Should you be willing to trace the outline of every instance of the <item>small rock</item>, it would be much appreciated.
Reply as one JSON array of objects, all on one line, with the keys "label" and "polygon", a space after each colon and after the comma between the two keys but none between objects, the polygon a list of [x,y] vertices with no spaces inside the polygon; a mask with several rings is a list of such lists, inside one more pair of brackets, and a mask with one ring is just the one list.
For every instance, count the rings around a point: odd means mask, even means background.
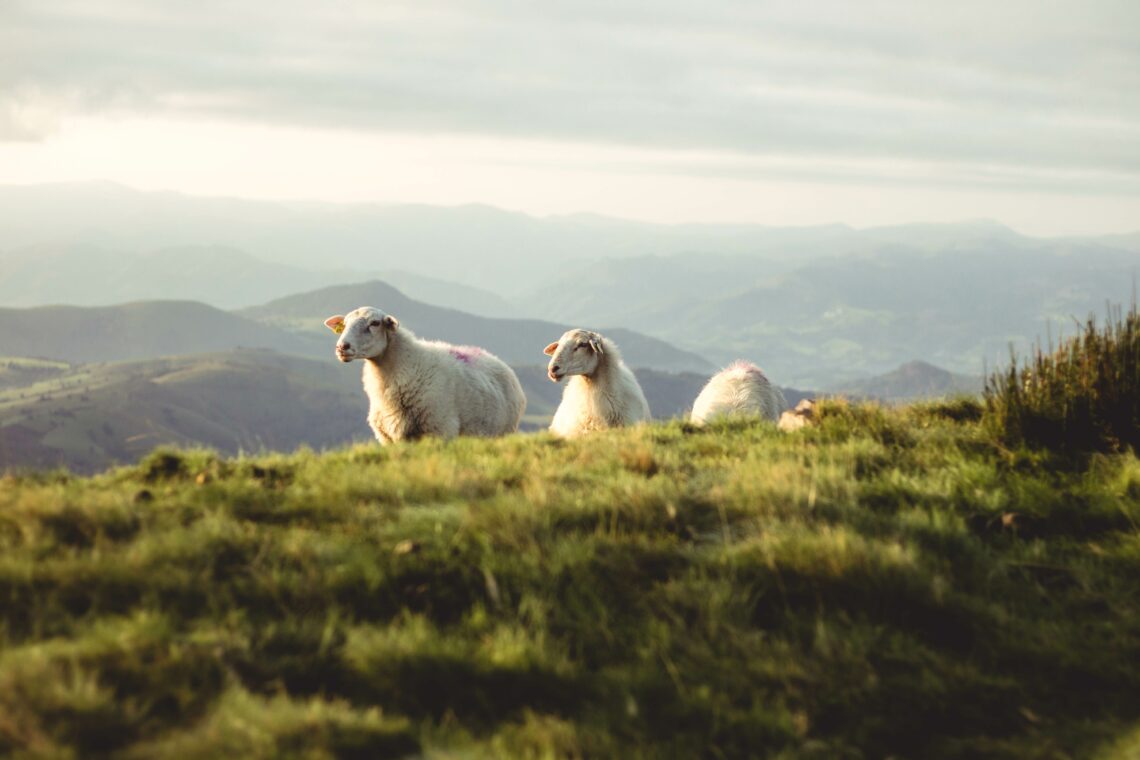
[{"label": "small rock", "polygon": [[782,412],[777,425],[778,429],[787,432],[801,429],[815,422],[815,402],[809,399],[802,399],[793,410]]},{"label": "small rock", "polygon": [[392,552],[397,555],[402,555],[414,553],[420,550],[421,546],[419,543],[411,540],[404,540],[397,543]]},{"label": "small rock", "polygon": [[782,413],[777,425],[778,429],[785,432],[789,432],[803,428],[808,425],[808,419],[800,416],[791,411],[786,411]]}]

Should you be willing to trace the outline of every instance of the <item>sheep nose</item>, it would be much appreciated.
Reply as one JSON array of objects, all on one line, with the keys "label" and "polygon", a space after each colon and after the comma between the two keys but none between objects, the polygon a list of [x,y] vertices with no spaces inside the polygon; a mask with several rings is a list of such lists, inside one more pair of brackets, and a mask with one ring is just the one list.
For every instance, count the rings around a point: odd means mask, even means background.
[{"label": "sheep nose", "polygon": [[338,350],[346,351],[351,349],[351,345],[347,342],[343,342],[338,346]]},{"label": "sheep nose", "polygon": [[550,367],[552,372],[557,373],[560,371],[560,366],[556,364],[555,364]]}]

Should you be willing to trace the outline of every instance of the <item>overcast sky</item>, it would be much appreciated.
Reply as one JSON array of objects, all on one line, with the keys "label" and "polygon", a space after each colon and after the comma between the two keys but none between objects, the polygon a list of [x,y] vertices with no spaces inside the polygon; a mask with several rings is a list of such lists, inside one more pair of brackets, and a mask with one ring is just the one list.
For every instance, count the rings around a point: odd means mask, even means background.
[{"label": "overcast sky", "polygon": [[748,1],[382,2],[375,0],[200,0],[194,3],[151,0],[0,0],[0,184],[109,179],[139,187],[234,196],[447,204],[481,202],[538,214],[589,211],[665,222],[738,221],[775,225],[844,222],[859,225],[991,217],[1035,235],[1140,230],[1140,2],[1133,0]]}]

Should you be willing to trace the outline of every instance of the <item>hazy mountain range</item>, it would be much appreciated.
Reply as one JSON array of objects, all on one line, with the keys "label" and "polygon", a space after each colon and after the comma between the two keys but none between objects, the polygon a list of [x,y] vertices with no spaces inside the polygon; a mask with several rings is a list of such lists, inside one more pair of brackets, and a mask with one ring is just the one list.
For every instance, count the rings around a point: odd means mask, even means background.
[{"label": "hazy mountain range", "polygon": [[[541,219],[484,207],[451,208],[258,202],[139,192],[115,185],[0,187],[0,468],[62,464],[88,471],[133,458],[161,442],[210,445],[224,451],[335,445],[368,438],[358,367],[335,363],[324,318],[363,305],[381,306],[423,337],[484,346],[515,366],[529,398],[526,428],[545,425],[562,391],[544,378],[542,348],[572,326],[595,327],[615,339],[638,374],[656,417],[682,415],[715,367],[739,357],[757,361],[779,385],[895,400],[979,390],[983,367],[1006,363],[1010,349],[1075,331],[1074,320],[1132,298],[1140,251],[1140,235],[1047,240],[1024,237],[992,221],[856,230],[841,225],[792,229],[726,225],[652,225],[584,215]],[[803,394],[786,390],[790,403]]]},{"label": "hazy mountain range", "polygon": [[261,202],[139,192],[113,184],[94,184],[0,188],[0,307],[61,303],[92,305],[161,298],[201,301],[221,308],[251,307],[293,293],[378,278],[395,285],[418,302],[483,316],[632,329],[720,365],[738,357],[754,360],[782,383],[824,388],[882,374],[917,359],[971,376],[1007,360],[1010,344],[1023,351],[1036,339],[1072,331],[1072,322],[1103,311],[1105,301],[1128,302],[1140,255],[1140,234],[1058,239],[1028,238],[990,221],[856,230],[842,225],[786,229],[744,225],[653,225],[585,215],[539,218],[483,207],[391,206]]}]

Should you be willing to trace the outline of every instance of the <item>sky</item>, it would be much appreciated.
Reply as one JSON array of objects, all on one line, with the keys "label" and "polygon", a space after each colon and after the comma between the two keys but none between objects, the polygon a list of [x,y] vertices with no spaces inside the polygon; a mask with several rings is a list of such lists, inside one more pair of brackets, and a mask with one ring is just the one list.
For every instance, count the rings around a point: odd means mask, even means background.
[{"label": "sky", "polygon": [[855,226],[991,218],[1033,235],[1093,234],[1140,231],[1140,3],[1135,0],[783,1],[519,1],[231,0],[0,0],[0,184],[110,180],[140,188],[234,197],[453,204],[483,203],[540,215],[588,212],[659,222],[742,222],[781,226],[842,222]]}]

